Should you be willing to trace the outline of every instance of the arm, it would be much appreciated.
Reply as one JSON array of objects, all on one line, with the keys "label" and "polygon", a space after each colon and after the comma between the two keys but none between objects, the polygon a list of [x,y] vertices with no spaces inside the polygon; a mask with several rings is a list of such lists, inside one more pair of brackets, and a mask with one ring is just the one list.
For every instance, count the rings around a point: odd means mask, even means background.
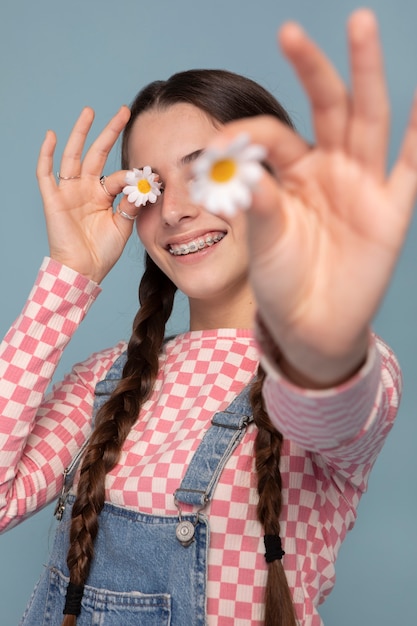
[{"label": "arm", "polygon": [[43,202],[51,257],[43,266],[25,309],[7,335],[0,348],[0,529],[13,525],[54,498],[60,489],[63,471],[90,431],[94,386],[118,354],[94,356],[87,362],[77,366],[49,395],[45,395],[62,352],[100,290],[97,286],[118,260],[133,229],[133,223],[113,212],[113,201],[124,185],[125,175],[123,171],[115,172],[106,178],[106,190],[99,181],[109,153],[129,119],[130,113],[128,107],[123,107],[110,121],[82,158],[85,145],[94,117],[92,109],[84,109],[74,126],[63,152],[58,183],[54,174],[53,160],[56,143],[55,133],[48,131],[40,151],[37,174]]},{"label": "arm", "polygon": [[100,290],[95,283],[50,259],[45,259],[25,307],[0,346],[0,529],[38,509],[54,498],[60,487],[63,469],[83,442],[90,429],[94,376],[81,365],[46,397],[46,392],[63,351]]},{"label": "arm", "polygon": [[123,342],[108,350],[93,355],[84,362],[74,366],[71,372],[47,394],[47,389],[63,351],[100,290],[95,283],[50,259],[45,259],[29,299],[22,313],[8,332],[0,347],[0,531],[10,528],[55,499],[62,486],[62,472],[90,434],[93,401],[95,385],[105,374],[125,346]]},{"label": "arm", "polygon": [[263,348],[262,364],[267,374],[263,391],[267,410],[273,424],[285,437],[304,449],[320,455],[324,463],[336,471],[362,491],[366,489],[366,479],[376,459],[393,424],[397,413],[402,391],[402,379],[399,364],[390,348],[377,337],[371,334],[367,359],[358,372],[349,380],[338,386],[324,390],[308,390],[298,387],[286,379],[277,368],[274,356],[270,351],[270,345],[259,332],[260,344]]}]

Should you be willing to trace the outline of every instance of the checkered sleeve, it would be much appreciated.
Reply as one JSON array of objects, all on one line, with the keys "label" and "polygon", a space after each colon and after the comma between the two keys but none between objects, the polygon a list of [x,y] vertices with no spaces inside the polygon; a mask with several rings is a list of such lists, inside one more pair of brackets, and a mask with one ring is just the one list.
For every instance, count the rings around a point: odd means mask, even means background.
[{"label": "checkered sleeve", "polygon": [[99,358],[94,356],[84,363],[79,365],[47,394],[48,387],[62,352],[100,290],[95,283],[50,259],[45,259],[25,307],[0,345],[0,531],[14,525],[52,500],[61,488],[63,470],[89,433],[90,428],[92,400],[95,382],[112,361],[112,356]]},{"label": "checkered sleeve", "polygon": [[333,477],[348,481],[361,491],[365,490],[369,472],[392,426],[398,409],[402,388],[401,372],[397,359],[389,347],[377,335],[371,335],[367,360],[363,367],[352,379],[337,387],[326,390],[308,390],[298,388],[283,378],[273,362],[264,352],[262,362],[267,374],[264,389],[265,402],[272,422],[283,435],[301,447],[313,453],[318,463],[325,465]]}]

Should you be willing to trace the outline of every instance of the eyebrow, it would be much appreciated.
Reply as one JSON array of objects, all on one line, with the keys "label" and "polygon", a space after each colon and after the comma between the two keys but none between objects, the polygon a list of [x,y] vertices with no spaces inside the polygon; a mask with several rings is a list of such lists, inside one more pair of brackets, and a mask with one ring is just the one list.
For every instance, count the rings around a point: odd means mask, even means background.
[{"label": "eyebrow", "polygon": [[182,165],[186,165],[191,163],[195,161],[199,156],[205,152],[205,150],[203,149],[198,149],[184,156],[179,160]]},{"label": "eyebrow", "polygon": [[[186,155],[185,155],[179,159],[179,164],[182,165],[187,165],[194,162],[199,156],[205,152],[205,149],[198,149]],[[152,172],[160,176],[159,172],[156,168],[152,167]],[[139,169],[143,169],[143,166],[139,167],[137,168]]]}]

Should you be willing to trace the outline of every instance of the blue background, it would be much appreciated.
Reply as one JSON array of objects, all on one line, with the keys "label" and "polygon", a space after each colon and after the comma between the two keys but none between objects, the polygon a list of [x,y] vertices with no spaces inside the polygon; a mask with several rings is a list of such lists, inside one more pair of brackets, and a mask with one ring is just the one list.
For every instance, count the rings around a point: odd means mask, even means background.
[{"label": "blue background", "polygon": [[[285,19],[296,19],[302,23],[330,55],[343,75],[348,77],[345,37],[345,19],[357,5],[349,0],[293,0],[287,3],[276,0],[213,0],[204,3],[197,0],[156,0],[152,3],[141,0],[37,0],[3,1],[0,11],[0,167],[1,177],[0,266],[2,290],[0,313],[0,332],[5,332],[22,307],[43,256],[48,252],[40,198],[35,177],[37,154],[46,129],[53,128],[59,136],[58,157],[80,108],[88,104],[96,110],[95,135],[122,103],[129,103],[139,88],[150,80],[168,77],[172,72],[193,67],[222,67],[250,76],[272,91],[288,109],[301,133],[312,136],[308,108],[298,83],[276,48],[276,30]],[[413,324],[416,317],[416,228],[413,224],[387,298],[375,322],[375,328],[396,351],[404,371],[405,390],[398,420],[373,471],[369,492],[360,505],[359,522],[342,547],[338,563],[336,588],[321,610],[326,626],[387,626],[417,623],[415,604],[417,547],[416,534],[417,500],[415,481],[417,436],[415,366],[417,335]],[[64,354],[57,376],[92,352],[129,336],[131,323],[136,307],[136,289],[142,266],[142,249],[133,237],[119,263],[103,284],[104,292]],[[52,511],[50,506],[26,522],[0,537],[0,626],[16,625],[47,555],[53,527]],[[388,3],[370,2],[380,20],[393,113],[390,164],[394,160],[408,116],[411,99],[416,85],[417,38],[415,32],[417,7],[407,0]],[[180,297],[171,330],[179,331],[185,328],[187,307]],[[118,168],[118,150],[109,159],[108,171]]]}]

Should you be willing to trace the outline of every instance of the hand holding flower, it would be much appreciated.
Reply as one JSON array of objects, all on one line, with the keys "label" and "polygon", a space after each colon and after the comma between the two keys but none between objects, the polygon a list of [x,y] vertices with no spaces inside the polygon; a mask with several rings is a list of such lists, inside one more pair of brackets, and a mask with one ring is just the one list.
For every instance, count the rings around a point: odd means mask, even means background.
[{"label": "hand holding flower", "polygon": [[56,144],[56,137],[52,131],[48,131],[40,152],[37,171],[38,180],[43,200],[51,257],[95,281],[99,283],[110,270],[118,259],[133,229],[133,224],[113,210],[113,199],[120,193],[125,182],[125,171],[119,171],[105,177],[105,188],[103,184],[102,175],[108,155],[124,128],[130,116],[128,107],[122,107],[92,144],[82,160],[81,155],[94,119],[94,112],[89,108],[85,108],[75,124],[63,153],[60,169],[60,180],[56,182],[53,166],[53,160]]},{"label": "hand holding flower", "polygon": [[[266,160],[273,175],[265,171],[252,194],[251,208],[248,212],[248,237],[251,257],[250,276],[262,320],[282,355],[282,366],[291,372],[291,378],[307,386],[326,386],[345,380],[359,367],[366,355],[370,325],[388,286],[410,222],[417,189],[417,98],[413,105],[409,123],[398,159],[389,175],[385,173],[389,127],[389,107],[376,20],[369,10],[360,10],[353,14],[348,25],[348,35],[351,64],[352,88],[347,88],[330,62],[298,25],[289,23],[280,32],[281,47],[298,75],[310,101],[316,141],[313,147],[290,128],[273,118],[257,117],[230,123],[216,140],[216,146],[234,142],[236,137],[246,133],[254,143],[264,146],[267,152]],[[230,201],[222,200],[224,208]]]}]

